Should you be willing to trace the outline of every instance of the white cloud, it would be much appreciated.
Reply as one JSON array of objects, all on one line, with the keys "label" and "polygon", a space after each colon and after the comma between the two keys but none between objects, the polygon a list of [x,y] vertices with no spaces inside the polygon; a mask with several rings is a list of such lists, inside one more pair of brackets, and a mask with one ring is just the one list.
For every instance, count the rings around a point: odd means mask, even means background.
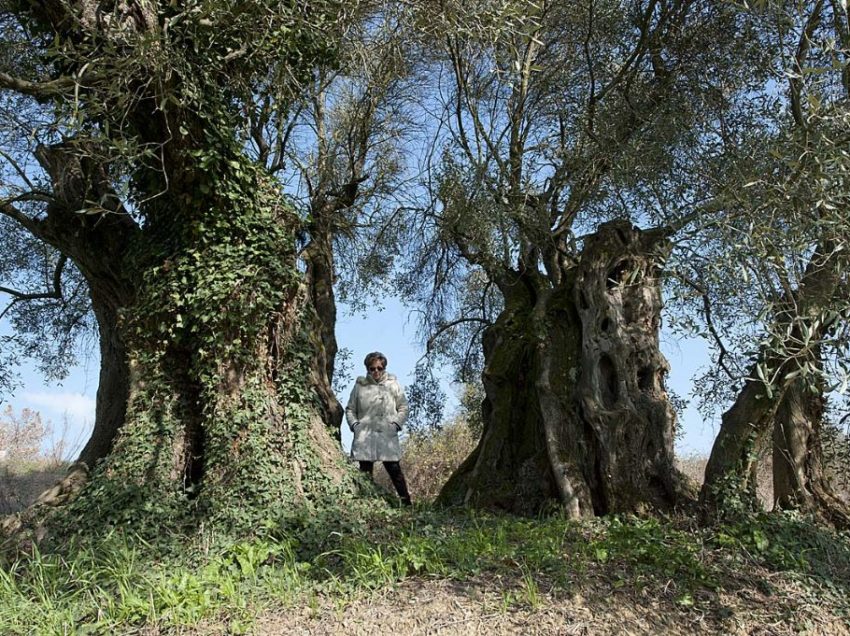
[{"label": "white cloud", "polygon": [[71,421],[79,425],[92,425],[95,418],[95,400],[91,397],[82,393],[64,392],[24,392],[16,401],[21,404],[40,412],[44,419],[51,419],[55,425],[60,424],[65,413]]}]

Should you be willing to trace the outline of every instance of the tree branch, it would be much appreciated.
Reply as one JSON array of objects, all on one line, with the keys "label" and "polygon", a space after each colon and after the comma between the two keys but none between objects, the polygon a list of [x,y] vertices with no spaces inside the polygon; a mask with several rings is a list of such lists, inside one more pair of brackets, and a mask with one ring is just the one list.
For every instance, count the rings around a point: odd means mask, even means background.
[{"label": "tree branch", "polygon": [[14,298],[0,314],[0,321],[4,317],[13,306],[19,302],[42,299],[62,299],[63,296],[61,282],[61,277],[68,260],[66,255],[61,253],[55,267],[52,279],[52,289],[46,292],[32,293],[21,292],[7,287],[0,286],[0,293],[6,293]]},{"label": "tree branch", "polygon": [[0,201],[0,213],[14,220],[36,237],[43,238],[41,223],[22,212],[13,205],[18,201],[33,201],[50,202],[51,199],[45,195],[37,195],[33,193],[26,194]]},{"label": "tree branch", "polygon": [[78,82],[73,78],[64,76],[57,79],[45,82],[33,82],[12,76],[0,71],[0,88],[8,89],[23,94],[35,97],[44,98],[53,97],[74,86]]},{"label": "tree branch", "polygon": [[32,191],[36,190],[35,186],[31,182],[26,172],[13,157],[6,152],[0,149],[0,157],[6,160],[22,180],[30,189]]},{"label": "tree branch", "polygon": [[461,324],[468,323],[478,323],[487,326],[493,323],[483,318],[475,317],[468,317],[454,320],[439,326],[436,331],[429,338],[426,344],[426,355],[431,353],[432,350],[437,339],[444,333]]},{"label": "tree branch", "polygon": [[676,276],[683,282],[693,289],[701,296],[703,303],[703,311],[708,329],[718,349],[719,353],[717,363],[732,381],[738,381],[741,377],[733,373],[726,364],[725,360],[729,353],[723,342],[717,329],[713,321],[711,303],[707,290],[679,272],[675,272]]},{"label": "tree branch", "polygon": [[815,30],[819,24],[824,0],[817,1],[800,37],[794,61],[795,68],[793,74],[789,76],[790,97],[792,106],[792,111],[795,123],[798,127],[805,130],[807,127],[802,107],[801,99],[803,76],[803,67],[809,50],[809,46]]},{"label": "tree branch", "polygon": [[838,36],[844,56],[845,63],[842,72],[842,81],[845,93],[845,97],[850,97],[850,66],[847,62],[848,54],[850,51],[850,15],[848,15],[847,2],[843,0],[831,0],[833,12],[833,18],[835,30]]},{"label": "tree branch", "polygon": [[594,132],[596,107],[596,81],[590,49],[591,39],[594,27],[594,0],[590,0],[588,10],[588,17],[587,32],[583,44],[584,53],[589,75],[589,93],[587,101],[587,124],[586,129],[588,134],[596,141]]}]

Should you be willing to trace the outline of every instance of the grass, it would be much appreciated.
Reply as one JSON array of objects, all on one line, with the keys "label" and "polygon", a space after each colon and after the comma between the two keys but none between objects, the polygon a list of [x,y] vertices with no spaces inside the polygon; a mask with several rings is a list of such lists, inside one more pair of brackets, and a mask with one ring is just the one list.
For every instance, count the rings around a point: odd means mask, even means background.
[{"label": "grass", "polygon": [[537,609],[552,597],[571,597],[603,583],[613,593],[649,594],[676,612],[719,612],[719,593],[750,589],[772,594],[776,609],[796,601],[783,596],[781,586],[792,583],[813,603],[849,620],[846,603],[850,590],[850,541],[847,536],[828,532],[794,515],[764,515],[719,528],[697,529],[685,520],[661,520],[653,518],[609,518],[577,523],[558,518],[523,519],[462,511],[442,512],[422,506],[415,510],[336,510],[300,523],[270,527],[251,539],[235,541],[207,534],[179,546],[143,543],[129,533],[113,532],[82,541],[59,554],[25,554],[0,570],[0,634],[108,633],[138,628],[177,630],[214,622],[233,634],[250,630],[254,617],[273,608],[318,605],[320,598],[345,603],[369,594],[393,589],[407,580],[498,580],[505,612],[514,607]]},{"label": "grass", "polygon": [[[825,529],[796,514],[767,514],[742,518],[733,524],[702,529],[687,518],[611,517],[574,523],[556,516],[528,519],[459,510],[441,511],[427,503],[450,472],[475,443],[465,431],[447,431],[445,435],[411,440],[403,461],[418,504],[412,509],[396,509],[368,502],[309,515],[285,517],[258,530],[254,537],[237,539],[202,530],[192,538],[163,537],[155,543],[144,542],[129,529],[81,535],[75,542],[46,555],[34,548],[0,567],[0,634],[215,633],[250,633],[266,615],[281,613],[306,621],[338,616],[374,599],[389,598],[394,615],[415,610],[395,599],[397,591],[415,586],[446,585],[493,592],[479,603],[497,616],[542,612],[560,603],[566,616],[576,616],[589,607],[612,616],[627,616],[626,608],[653,605],[667,633],[691,633],[694,623],[714,632],[749,631],[764,624],[784,625],[791,631],[810,631],[820,615],[850,630],[850,536]],[[5,476],[35,479],[43,473],[34,465]],[[690,459],[682,465],[698,477],[700,459]]]}]

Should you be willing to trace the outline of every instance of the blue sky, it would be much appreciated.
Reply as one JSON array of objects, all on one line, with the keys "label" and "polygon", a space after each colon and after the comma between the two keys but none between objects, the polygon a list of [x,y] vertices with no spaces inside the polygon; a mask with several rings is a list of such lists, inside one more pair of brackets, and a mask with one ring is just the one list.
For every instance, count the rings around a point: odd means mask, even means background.
[{"label": "blue sky", "polygon": [[[345,388],[338,397],[344,406],[357,375],[364,375],[362,362],[368,352],[380,350],[389,358],[388,370],[397,375],[403,386],[412,383],[415,365],[422,354],[422,346],[416,342],[416,319],[396,300],[388,299],[380,311],[376,310],[366,316],[358,314],[352,315],[342,308],[339,313],[337,328],[339,347],[352,350],[351,367],[344,382]],[[69,455],[78,452],[87,439],[93,425],[98,373],[98,360],[83,361],[63,382],[45,384],[37,372],[28,367],[23,370],[23,384],[8,401],[16,412],[26,407],[39,411],[44,420],[51,420],[54,438],[46,440],[45,450],[50,450],[63,436]],[[694,374],[708,362],[707,350],[702,340],[675,340],[668,336],[662,339],[662,349],[672,367],[667,385],[682,398],[689,398]],[[719,422],[705,422],[694,406],[690,406],[682,416],[683,434],[676,444],[677,453],[682,456],[709,453]],[[457,404],[456,390],[447,383],[444,387],[448,397],[445,415],[450,416]],[[351,434],[343,425],[343,446],[350,448]]]}]

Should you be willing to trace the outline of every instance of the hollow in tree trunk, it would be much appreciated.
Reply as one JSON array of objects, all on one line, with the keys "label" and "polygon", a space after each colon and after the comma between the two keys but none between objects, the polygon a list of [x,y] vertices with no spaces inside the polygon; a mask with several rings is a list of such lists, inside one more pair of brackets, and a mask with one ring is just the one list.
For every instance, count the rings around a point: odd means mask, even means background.
[{"label": "hollow in tree trunk", "polygon": [[482,408],[484,431],[478,446],[445,485],[438,500],[448,505],[461,504],[532,514],[551,506],[562,507],[572,517],[670,508],[693,497],[694,489],[673,464],[674,413],[663,385],[668,366],[658,348],[661,302],[658,273],[667,246],[663,231],[643,232],[627,223],[615,222],[602,225],[585,243],[580,263],[564,277],[563,283],[554,288],[540,275],[526,273],[506,291],[504,310],[484,338],[485,365],[483,379],[486,395]]}]

